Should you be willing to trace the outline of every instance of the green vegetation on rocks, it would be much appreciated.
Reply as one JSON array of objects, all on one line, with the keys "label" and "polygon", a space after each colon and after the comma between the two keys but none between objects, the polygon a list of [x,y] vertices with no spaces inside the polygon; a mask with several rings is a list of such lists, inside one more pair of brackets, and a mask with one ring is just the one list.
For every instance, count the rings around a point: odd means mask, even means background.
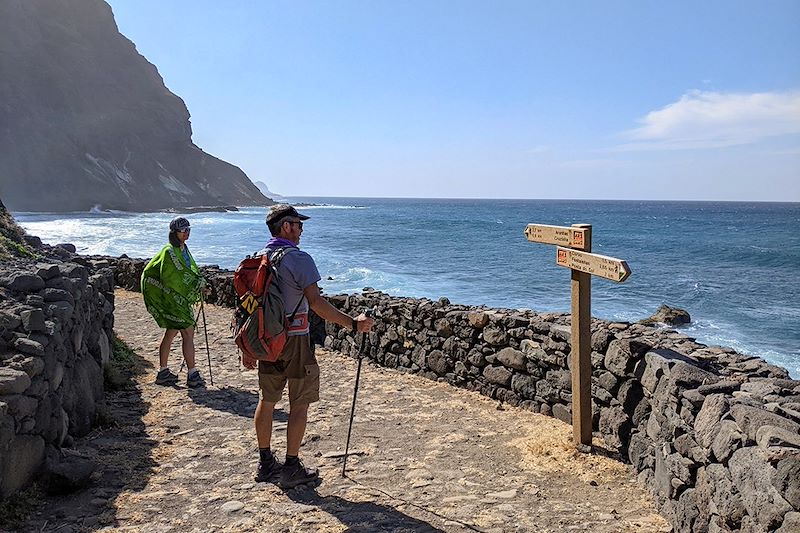
[{"label": "green vegetation on rocks", "polygon": [[113,340],[113,348],[109,364],[104,367],[104,380],[107,390],[124,390],[133,386],[133,382],[132,377],[140,372],[140,368],[137,357],[131,348],[123,341],[115,336]]},{"label": "green vegetation on rocks", "polygon": [[37,255],[23,241],[24,230],[18,226],[0,199],[0,260],[7,260],[13,257],[26,257],[33,258]]}]

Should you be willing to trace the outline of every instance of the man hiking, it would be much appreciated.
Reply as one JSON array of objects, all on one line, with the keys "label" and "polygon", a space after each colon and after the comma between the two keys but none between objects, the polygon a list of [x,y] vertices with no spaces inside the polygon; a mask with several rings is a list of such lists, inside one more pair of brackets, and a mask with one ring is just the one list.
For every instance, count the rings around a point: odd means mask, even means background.
[{"label": "man hiking", "polygon": [[[303,221],[310,217],[298,213],[294,207],[285,204],[273,206],[266,217],[266,222],[272,237],[259,254],[270,254],[271,259],[276,252],[283,252],[277,268],[277,282],[281,291],[287,316],[295,315],[288,329],[288,340],[278,360],[273,363],[259,360],[258,373],[261,397],[255,413],[255,426],[259,449],[259,461],[255,481],[264,482],[280,478],[280,486],[286,490],[302,484],[319,482],[318,470],[306,468],[299,458],[299,450],[306,426],[309,405],[319,400],[319,370],[309,332],[308,311],[309,307],[324,320],[338,324],[354,332],[368,332],[375,322],[363,314],[354,318],[338,310],[321,296],[317,283],[321,278],[313,258],[298,248],[303,229]],[[270,447],[274,406],[280,399],[287,382],[290,408],[287,429],[287,446],[284,466],[277,461]]]}]

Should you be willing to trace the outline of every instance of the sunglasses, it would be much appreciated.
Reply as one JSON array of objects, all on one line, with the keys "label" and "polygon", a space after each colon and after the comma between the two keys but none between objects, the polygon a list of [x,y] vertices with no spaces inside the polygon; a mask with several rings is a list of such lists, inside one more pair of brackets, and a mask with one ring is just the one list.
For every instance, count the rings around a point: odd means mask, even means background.
[{"label": "sunglasses", "polygon": [[293,224],[297,224],[300,229],[304,228],[303,227],[303,222],[301,221],[287,221],[288,223]]},{"label": "sunglasses", "polygon": [[190,226],[185,228],[177,230],[178,232],[182,232],[189,233],[191,230]]}]

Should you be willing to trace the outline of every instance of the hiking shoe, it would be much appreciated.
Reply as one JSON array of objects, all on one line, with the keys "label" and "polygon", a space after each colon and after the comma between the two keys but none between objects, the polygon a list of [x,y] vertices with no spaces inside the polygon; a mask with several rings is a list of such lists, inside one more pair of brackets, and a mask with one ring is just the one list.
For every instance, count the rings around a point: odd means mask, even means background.
[{"label": "hiking shoe", "polygon": [[259,460],[257,471],[255,477],[255,482],[266,482],[277,481],[281,473],[283,466],[276,460],[274,456],[271,456],[268,461],[263,460]]},{"label": "hiking shoe", "polygon": [[198,370],[188,375],[186,385],[190,388],[198,388],[205,387],[206,383],[200,374]]},{"label": "hiking shoe", "polygon": [[177,375],[173,373],[167,368],[159,371],[154,382],[158,385],[172,385],[177,383],[179,379]]},{"label": "hiking shoe", "polygon": [[281,488],[286,489],[290,489],[300,485],[313,483],[316,484],[320,482],[319,474],[317,469],[310,469],[305,467],[299,458],[297,462],[291,465],[285,464],[281,472],[280,483]]}]

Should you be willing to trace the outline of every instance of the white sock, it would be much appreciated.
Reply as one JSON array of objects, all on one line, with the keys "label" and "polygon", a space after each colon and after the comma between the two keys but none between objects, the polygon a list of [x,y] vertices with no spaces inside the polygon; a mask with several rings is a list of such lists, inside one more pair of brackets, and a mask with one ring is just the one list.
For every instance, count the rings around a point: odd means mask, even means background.
[{"label": "white sock", "polygon": [[168,367],[161,367],[160,371],[168,370]]},{"label": "white sock", "polygon": [[193,368],[188,369],[187,374],[188,375],[190,375],[198,371],[196,367],[191,367]]}]

